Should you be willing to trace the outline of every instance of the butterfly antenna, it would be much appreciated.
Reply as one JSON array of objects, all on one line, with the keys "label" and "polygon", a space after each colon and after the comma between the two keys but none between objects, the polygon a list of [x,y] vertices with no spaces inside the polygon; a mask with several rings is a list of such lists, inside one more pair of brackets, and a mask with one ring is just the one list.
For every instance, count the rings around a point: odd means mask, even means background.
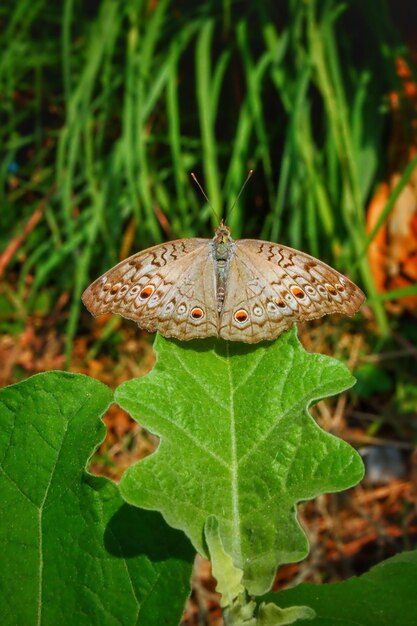
[{"label": "butterfly antenna", "polygon": [[231,208],[230,209],[227,214],[227,218],[231,216],[230,215],[233,210],[237,204],[241,196],[243,191],[252,175],[253,175],[254,171],[253,169],[250,169],[246,178]]},{"label": "butterfly antenna", "polygon": [[198,180],[194,172],[191,172],[191,176],[199,188],[202,194],[203,195],[214,214],[217,220],[220,221],[218,214],[216,212],[210,202],[207,195],[204,190],[202,186]]}]

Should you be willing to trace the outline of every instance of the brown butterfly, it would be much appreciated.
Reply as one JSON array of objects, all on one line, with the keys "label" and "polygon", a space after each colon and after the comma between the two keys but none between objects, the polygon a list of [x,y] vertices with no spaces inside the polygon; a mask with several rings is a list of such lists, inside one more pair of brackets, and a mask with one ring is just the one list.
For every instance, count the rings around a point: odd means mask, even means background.
[{"label": "brown butterfly", "polygon": [[136,322],[143,329],[184,340],[214,336],[227,340],[255,343],[264,340],[273,340],[294,323],[320,317],[330,313],[354,314],[365,300],[364,294],[354,283],[321,261],[304,253],[279,244],[252,239],[232,240],[228,227],[221,222],[212,239],[189,238],[158,245],[137,253],[112,268],[88,287],[81,298],[92,315],[110,312],[119,314]]}]

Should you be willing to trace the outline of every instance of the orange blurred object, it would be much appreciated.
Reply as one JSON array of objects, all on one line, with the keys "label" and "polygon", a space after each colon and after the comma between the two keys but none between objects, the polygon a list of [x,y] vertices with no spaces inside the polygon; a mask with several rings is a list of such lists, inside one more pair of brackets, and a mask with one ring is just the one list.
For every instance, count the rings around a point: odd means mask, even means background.
[{"label": "orange blurred object", "polygon": [[[371,269],[377,289],[381,293],[410,286],[417,283],[417,166],[401,192],[390,213],[378,231],[369,247],[368,253]],[[405,61],[400,58],[397,62],[397,72],[403,83],[403,91],[390,93],[390,103],[393,114],[393,133],[390,146],[390,160],[392,164],[390,180],[380,185],[370,203],[367,212],[367,232],[371,232],[376,224],[393,190],[401,179],[401,173],[409,162],[417,153],[417,86]],[[417,295],[397,299],[397,304],[390,307],[399,311],[404,308],[417,312]]]}]

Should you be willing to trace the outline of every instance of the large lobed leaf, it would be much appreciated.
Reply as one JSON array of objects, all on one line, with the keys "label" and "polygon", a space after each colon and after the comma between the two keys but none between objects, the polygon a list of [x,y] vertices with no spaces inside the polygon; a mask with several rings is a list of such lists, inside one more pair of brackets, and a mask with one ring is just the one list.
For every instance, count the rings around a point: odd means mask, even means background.
[{"label": "large lobed leaf", "polygon": [[104,478],[95,477],[85,472],[86,462],[105,435],[105,427],[100,418],[112,400],[111,391],[99,382],[85,376],[53,372],[35,376],[23,382],[0,391],[0,492],[1,512],[0,535],[0,622],[2,626],[20,624],[71,625],[178,624],[189,589],[192,551],[183,534],[168,528],[159,514],[141,511],[124,503],[115,484]]},{"label": "large lobed leaf", "polygon": [[160,511],[171,526],[184,530],[198,551],[207,556],[203,535],[205,521],[212,514],[218,519],[220,537],[225,550],[231,557],[235,566],[244,571],[243,583],[250,593],[257,595],[269,590],[276,568],[282,563],[303,559],[308,550],[307,540],[296,519],[296,503],[324,493],[342,490],[358,482],[363,474],[363,465],[359,456],[348,444],[321,430],[306,409],[315,400],[343,391],[355,382],[345,365],[327,356],[305,353],[293,330],[273,342],[254,346],[210,340],[182,343],[157,337],[155,346],[158,356],[155,368],[145,377],[123,383],[116,392],[115,400],[145,427],[160,437],[160,444],[156,452],[127,471],[122,479],[121,492],[128,502],[146,508]]}]

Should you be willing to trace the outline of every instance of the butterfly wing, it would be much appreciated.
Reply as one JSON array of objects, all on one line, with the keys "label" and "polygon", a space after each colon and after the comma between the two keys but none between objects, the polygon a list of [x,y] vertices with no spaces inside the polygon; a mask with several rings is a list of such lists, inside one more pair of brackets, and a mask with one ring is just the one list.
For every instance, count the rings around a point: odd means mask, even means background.
[{"label": "butterfly wing", "polygon": [[309,255],[281,245],[257,240],[239,240],[234,243],[234,253],[229,263],[226,292],[220,319],[219,334],[223,339],[255,343],[262,340],[273,340],[294,323],[320,317],[330,313],[339,313],[353,315],[364,301],[365,297],[361,290],[352,282],[324,263]]},{"label": "butterfly wing", "polygon": [[209,246],[210,240],[204,239],[185,239],[161,244],[140,252],[121,262],[90,285],[83,294],[82,299],[89,311],[95,316],[103,313],[112,312],[134,321],[141,327],[151,332],[159,331],[162,335],[187,340],[195,338],[217,335],[218,316],[215,289],[215,276],[212,253]]}]

